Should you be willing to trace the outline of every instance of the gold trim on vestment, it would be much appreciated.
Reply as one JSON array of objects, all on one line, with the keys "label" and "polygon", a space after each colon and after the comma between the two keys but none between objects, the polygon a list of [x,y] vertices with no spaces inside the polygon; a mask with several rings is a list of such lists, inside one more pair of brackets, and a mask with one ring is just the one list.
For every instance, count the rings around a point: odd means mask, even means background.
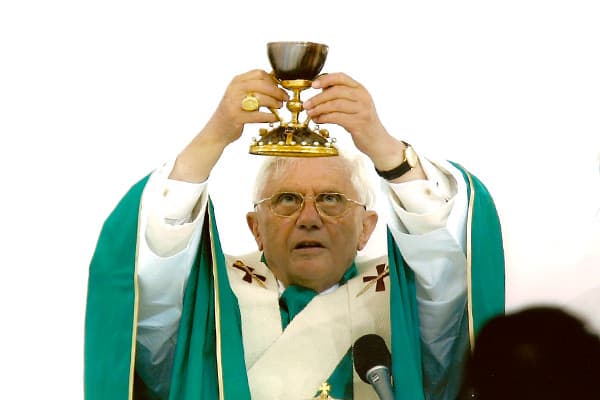
[{"label": "gold trim on vestment", "polygon": [[211,246],[212,265],[214,280],[214,293],[215,315],[216,346],[217,375],[219,390],[219,400],[224,400],[224,388],[222,364],[222,357],[221,348],[222,344],[221,333],[220,313],[219,290],[219,282],[217,260],[214,244],[214,240],[212,231],[213,227],[212,218],[212,213],[208,209],[209,221],[209,235]]},{"label": "gold trim on vestment", "polygon": [[129,388],[128,399],[133,400],[135,369],[137,333],[138,318],[139,298],[139,283],[138,276],[139,254],[140,233],[141,227],[141,206],[142,203],[140,199],[140,203],[138,207],[138,220],[137,229],[136,248],[134,266],[134,274],[133,278],[134,284],[134,302],[133,319],[132,336],[130,357]]},{"label": "gold trim on vestment", "polygon": [[467,285],[467,296],[468,328],[470,348],[473,352],[475,341],[473,311],[472,282],[472,223],[475,194],[474,186],[471,175],[466,170],[465,173],[469,181],[470,195],[468,205],[466,235],[466,241]]}]

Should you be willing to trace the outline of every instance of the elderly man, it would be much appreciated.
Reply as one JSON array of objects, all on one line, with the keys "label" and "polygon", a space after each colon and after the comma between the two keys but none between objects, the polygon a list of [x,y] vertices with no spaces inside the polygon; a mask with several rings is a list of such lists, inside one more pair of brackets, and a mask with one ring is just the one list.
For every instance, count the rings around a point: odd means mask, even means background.
[{"label": "elderly man", "polygon": [[503,258],[500,230],[493,203],[480,181],[450,163],[435,164],[416,156],[412,147],[388,134],[378,117],[371,97],[363,86],[342,73],[324,75],[314,81],[313,88],[323,90],[303,105],[314,122],[339,124],[349,132],[357,149],[370,158],[378,173],[385,178],[392,215],[388,222],[388,254],[359,264],[354,258],[372,236],[378,217],[371,207],[371,191],[358,157],[267,158],[257,180],[253,209],[246,218],[259,250],[254,254],[233,257],[222,254],[212,206],[207,196],[207,179],[225,148],[240,137],[245,123],[275,122],[273,113],[242,110],[240,101],[252,92],[263,107],[280,108],[287,96],[264,71],[254,70],[234,78],[210,121],[171,164],[167,164],[133,187],[106,222],[90,269],[86,331],[86,397],[90,399],[134,397],[180,399],[309,399],[326,393],[333,398],[377,399],[375,391],[358,377],[353,368],[351,345],[362,335],[373,333],[382,337],[392,353],[394,391],[398,398],[452,399],[457,394],[463,356],[478,329],[489,317],[503,312],[504,292]]}]

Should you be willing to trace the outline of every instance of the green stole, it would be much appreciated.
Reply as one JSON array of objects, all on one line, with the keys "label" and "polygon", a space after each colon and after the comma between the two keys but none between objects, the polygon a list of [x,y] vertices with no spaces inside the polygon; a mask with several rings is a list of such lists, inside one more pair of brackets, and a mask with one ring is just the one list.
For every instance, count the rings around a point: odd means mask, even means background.
[{"label": "green stole", "polygon": [[[134,386],[135,372],[134,368],[138,298],[137,276],[138,212],[142,192],[147,181],[146,177],[133,186],[105,221],[90,265],[85,328],[84,375],[84,392],[86,400],[144,398],[140,388]],[[184,305],[179,329],[171,382],[170,400],[197,399],[225,399],[250,400],[250,395],[245,367],[239,308],[228,281],[225,262],[215,223],[213,207],[209,203],[198,253],[190,274],[184,296]],[[494,204],[487,190],[480,181],[457,165],[467,182],[469,205],[467,225],[467,272],[469,327],[471,342],[488,319],[504,312],[504,260],[500,225]],[[391,291],[392,363],[403,367],[392,369],[396,398],[424,399],[417,301],[414,273],[406,265],[388,229],[388,252]]]}]

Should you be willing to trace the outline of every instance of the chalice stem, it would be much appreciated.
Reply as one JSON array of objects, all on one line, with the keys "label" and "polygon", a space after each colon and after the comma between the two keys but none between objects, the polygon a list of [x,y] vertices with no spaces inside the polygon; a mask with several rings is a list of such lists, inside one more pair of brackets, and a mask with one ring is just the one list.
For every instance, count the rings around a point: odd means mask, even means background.
[{"label": "chalice stem", "polygon": [[292,114],[292,126],[298,126],[299,122],[298,118],[299,114],[303,109],[303,104],[300,98],[300,91],[303,89],[295,87],[296,88],[292,88],[293,93],[293,97],[287,104],[288,108]]}]

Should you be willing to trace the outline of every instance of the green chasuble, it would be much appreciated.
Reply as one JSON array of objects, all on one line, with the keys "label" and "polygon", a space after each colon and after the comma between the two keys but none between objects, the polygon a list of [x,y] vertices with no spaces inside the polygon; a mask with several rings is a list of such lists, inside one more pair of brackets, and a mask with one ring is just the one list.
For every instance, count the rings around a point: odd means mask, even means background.
[{"label": "green chasuble", "polygon": [[[85,327],[84,393],[87,400],[117,400],[150,398],[137,383],[134,365],[136,346],[138,291],[137,281],[138,215],[141,195],[147,181],[147,176],[131,188],[104,223],[90,267]],[[173,365],[169,400],[214,399],[247,400],[251,399],[245,363],[240,312],[236,296],[231,289],[216,227],[212,205],[209,204],[204,223],[201,243],[187,282]],[[478,331],[488,319],[504,312],[504,261],[500,226],[493,201],[480,181],[458,166],[462,172],[468,187],[469,203],[467,234],[467,272],[469,331],[472,344]],[[390,279],[390,308],[392,365],[402,365],[402,368],[392,368],[396,399],[424,399],[418,312],[414,274],[406,264],[388,231],[388,256]]]}]

